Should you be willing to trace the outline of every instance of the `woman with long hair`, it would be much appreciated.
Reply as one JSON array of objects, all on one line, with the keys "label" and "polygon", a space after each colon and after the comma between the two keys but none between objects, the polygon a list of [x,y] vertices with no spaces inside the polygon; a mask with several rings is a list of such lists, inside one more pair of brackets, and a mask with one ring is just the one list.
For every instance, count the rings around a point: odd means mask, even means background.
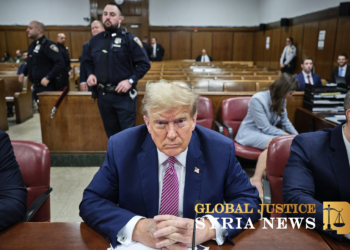
[{"label": "woman with long hair", "polygon": [[[286,99],[290,98],[297,89],[299,89],[299,83],[293,76],[287,73],[283,73],[267,90],[259,92],[253,95],[248,105],[248,112],[241,124],[235,139],[239,144],[256,148],[263,150],[258,159],[254,175],[251,179],[252,184],[256,186],[261,196],[263,192],[262,185],[262,176],[266,168],[267,150],[270,140],[276,137],[291,134],[298,134],[291,122],[288,119],[286,107]],[[280,124],[281,128],[276,127]]]}]

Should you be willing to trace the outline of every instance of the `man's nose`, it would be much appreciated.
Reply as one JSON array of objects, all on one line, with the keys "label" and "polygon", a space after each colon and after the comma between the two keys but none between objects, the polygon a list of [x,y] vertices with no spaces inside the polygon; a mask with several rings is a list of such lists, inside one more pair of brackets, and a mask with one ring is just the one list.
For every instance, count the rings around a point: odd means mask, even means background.
[{"label": "man's nose", "polygon": [[168,138],[172,140],[176,138],[177,135],[174,123],[169,123],[168,127],[167,136]]}]

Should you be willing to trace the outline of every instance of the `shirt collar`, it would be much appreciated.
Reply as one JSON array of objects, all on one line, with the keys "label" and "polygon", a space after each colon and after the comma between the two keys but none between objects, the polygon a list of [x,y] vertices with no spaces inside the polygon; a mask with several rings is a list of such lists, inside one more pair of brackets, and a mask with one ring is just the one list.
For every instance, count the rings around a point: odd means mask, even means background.
[{"label": "shirt collar", "polygon": [[307,77],[309,75],[311,78],[311,72],[309,73],[305,73],[307,72],[302,71],[303,75]]},{"label": "shirt collar", "polygon": [[346,63],[343,67],[340,67],[339,65],[339,69],[346,69],[347,65]]},{"label": "shirt collar", "polygon": [[[175,157],[178,162],[179,163],[184,167],[186,167],[186,161],[188,149],[188,147],[187,146],[186,150],[181,153]],[[158,162],[159,166],[163,164],[169,157],[170,156],[168,156],[162,152],[157,148],[158,158]]]}]

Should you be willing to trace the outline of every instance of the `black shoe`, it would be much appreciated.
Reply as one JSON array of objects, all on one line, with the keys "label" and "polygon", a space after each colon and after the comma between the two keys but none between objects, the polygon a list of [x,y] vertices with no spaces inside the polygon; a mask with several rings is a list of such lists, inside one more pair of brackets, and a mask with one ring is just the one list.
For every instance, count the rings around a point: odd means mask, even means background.
[{"label": "black shoe", "polygon": [[8,117],[13,117],[14,115],[14,113],[7,113],[7,117],[10,118]]}]

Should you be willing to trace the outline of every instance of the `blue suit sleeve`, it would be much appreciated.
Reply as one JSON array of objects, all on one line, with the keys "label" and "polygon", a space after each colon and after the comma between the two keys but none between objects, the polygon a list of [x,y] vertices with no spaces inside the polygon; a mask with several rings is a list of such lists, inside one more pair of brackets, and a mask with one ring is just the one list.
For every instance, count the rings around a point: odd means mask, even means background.
[{"label": "blue suit sleeve", "polygon": [[333,235],[328,233],[323,230],[323,204],[314,198],[315,194],[315,185],[312,171],[310,168],[310,161],[311,155],[310,146],[306,139],[301,135],[295,137],[292,143],[290,155],[283,174],[283,204],[316,204],[316,213],[287,213],[287,217],[299,217],[306,218],[310,217],[315,218],[316,228],[317,230],[322,231],[339,240],[343,239],[343,235]]},{"label": "blue suit sleeve", "polygon": [[236,218],[241,218],[241,228],[244,228],[247,222],[250,217],[252,224],[260,218],[260,214],[258,212],[260,202],[261,203],[257,189],[253,186],[252,186],[248,177],[242,169],[240,164],[237,160],[235,153],[234,145],[232,142],[231,146],[231,150],[230,162],[228,167],[228,171],[226,175],[224,186],[224,199],[226,203],[230,203],[234,205],[234,209],[236,210],[239,203],[243,210],[244,208],[244,204],[249,204],[248,211],[252,211],[252,213],[217,213],[209,214],[216,218],[221,218],[217,221],[223,226],[223,217],[234,219],[232,225],[233,229],[227,228],[228,234],[224,240],[230,240],[232,244],[231,238],[238,234],[243,229],[237,229],[238,226]]},{"label": "blue suit sleeve", "polygon": [[93,59],[91,53],[91,39],[88,43],[86,50],[85,57],[84,55],[84,60],[82,60],[83,64],[85,65],[86,73],[86,80],[91,74],[95,74],[94,71],[94,64]]},{"label": "blue suit sleeve", "polygon": [[315,79],[314,84],[316,86],[322,86],[322,82],[320,76],[319,75],[315,75]]},{"label": "blue suit sleeve", "polygon": [[117,168],[115,164],[113,153],[113,147],[111,139],[108,144],[106,157],[103,164],[95,175],[93,179],[84,192],[82,201],[80,205],[80,215],[82,218],[88,225],[101,234],[115,247],[117,243],[117,234],[128,222],[132,218],[137,215],[127,210],[123,209],[118,206],[119,200],[119,176]]},{"label": "blue suit sleeve", "polygon": [[7,134],[1,131],[0,132],[0,162],[1,160],[0,169],[0,231],[1,231],[23,220],[26,213],[27,191],[25,186],[23,180],[19,167],[18,163],[16,161],[11,143]]}]

